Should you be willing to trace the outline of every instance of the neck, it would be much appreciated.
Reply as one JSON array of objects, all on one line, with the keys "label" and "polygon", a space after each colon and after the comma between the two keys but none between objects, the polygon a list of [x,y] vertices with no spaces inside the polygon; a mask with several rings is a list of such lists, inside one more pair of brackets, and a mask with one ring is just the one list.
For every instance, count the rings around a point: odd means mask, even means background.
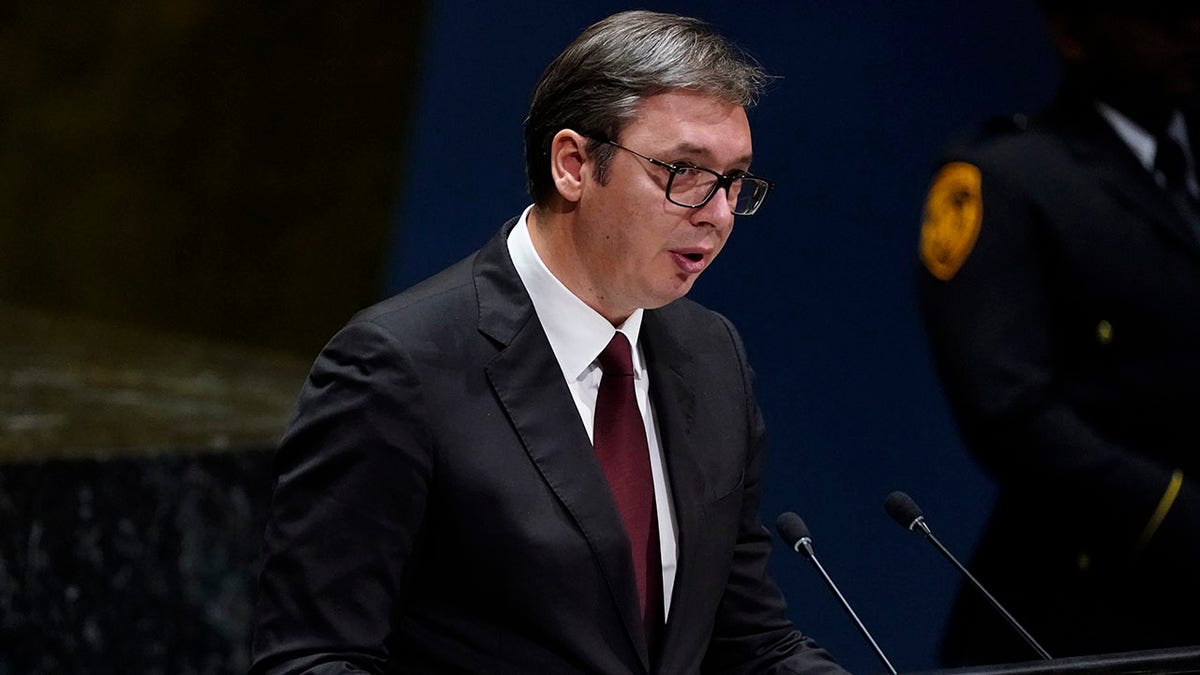
[{"label": "neck", "polygon": [[573,294],[615,326],[623,324],[633,312],[616,309],[603,302],[604,292],[589,278],[587,260],[583,259],[576,239],[577,211],[573,204],[560,202],[546,205],[536,205],[531,209],[527,218],[527,224],[534,249],[551,274]]},{"label": "neck", "polygon": [[1177,107],[1170,97],[1156,94],[1149,91],[1139,91],[1132,87],[1124,87],[1109,83],[1097,76],[1077,71],[1070,78],[1068,89],[1076,96],[1086,100],[1100,101],[1114,108],[1151,134],[1157,135],[1164,132]]}]

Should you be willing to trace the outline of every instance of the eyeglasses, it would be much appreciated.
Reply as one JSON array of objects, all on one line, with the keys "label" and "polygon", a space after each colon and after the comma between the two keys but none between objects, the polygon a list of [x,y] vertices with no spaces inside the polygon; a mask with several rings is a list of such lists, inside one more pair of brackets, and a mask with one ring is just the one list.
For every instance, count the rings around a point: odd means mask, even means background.
[{"label": "eyeglasses", "polygon": [[666,199],[672,203],[687,208],[700,208],[706,205],[721,188],[725,188],[731,212],[735,215],[747,216],[756,213],[774,186],[772,181],[757,177],[737,169],[724,175],[710,169],[686,164],[671,164],[642,154],[606,139],[597,139],[601,142],[631,153],[654,165],[666,169],[670,174],[665,187]]}]

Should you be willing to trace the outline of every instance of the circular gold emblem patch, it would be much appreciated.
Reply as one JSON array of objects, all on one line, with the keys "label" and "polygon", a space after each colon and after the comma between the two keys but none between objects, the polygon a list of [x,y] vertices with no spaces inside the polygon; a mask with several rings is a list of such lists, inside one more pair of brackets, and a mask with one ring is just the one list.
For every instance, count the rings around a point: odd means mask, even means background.
[{"label": "circular gold emblem patch", "polygon": [[976,166],[962,162],[953,162],[945,165],[933,180],[924,208],[921,231],[920,254],[922,261],[933,276],[946,282],[955,275],[967,258],[978,236],[982,219],[981,174]]}]

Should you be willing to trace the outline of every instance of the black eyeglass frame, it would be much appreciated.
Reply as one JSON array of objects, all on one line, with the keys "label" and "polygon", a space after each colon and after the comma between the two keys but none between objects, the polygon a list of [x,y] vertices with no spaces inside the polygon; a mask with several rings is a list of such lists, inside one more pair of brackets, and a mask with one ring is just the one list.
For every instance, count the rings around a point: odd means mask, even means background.
[{"label": "black eyeglass frame", "polygon": [[[773,181],[738,170],[726,175],[704,167],[689,165],[677,165],[650,157],[607,139],[595,138],[594,140],[629,152],[656,166],[666,169],[670,173],[665,189],[665,197],[672,203],[685,208],[701,208],[708,204],[721,188],[725,188],[727,194],[734,181],[747,179],[763,184],[765,188],[760,196],[747,211],[739,212],[734,210],[734,205],[729,206],[733,215],[746,216],[755,215],[775,186]],[[700,171],[716,176],[713,186],[703,200],[694,204],[678,201],[671,196],[671,189],[676,176],[685,170]]]}]

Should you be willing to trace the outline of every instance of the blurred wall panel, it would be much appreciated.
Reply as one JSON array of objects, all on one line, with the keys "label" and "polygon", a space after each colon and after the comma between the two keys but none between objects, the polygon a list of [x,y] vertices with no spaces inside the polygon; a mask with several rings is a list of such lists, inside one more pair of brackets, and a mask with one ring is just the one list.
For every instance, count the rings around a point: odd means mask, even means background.
[{"label": "blurred wall panel", "polygon": [[225,3],[185,0],[167,3],[16,3],[0,11],[0,216],[0,300],[297,351],[309,356],[354,310],[376,299],[384,276],[384,253],[399,176],[400,156],[424,14],[423,3]]},{"label": "blurred wall panel", "polygon": [[0,3],[0,675],[80,673],[245,673],[258,553],[272,481],[271,454],[312,356],[351,313],[377,299],[383,283],[386,246],[401,177],[404,134],[422,38],[425,3],[223,3],[199,1],[96,3]]}]

